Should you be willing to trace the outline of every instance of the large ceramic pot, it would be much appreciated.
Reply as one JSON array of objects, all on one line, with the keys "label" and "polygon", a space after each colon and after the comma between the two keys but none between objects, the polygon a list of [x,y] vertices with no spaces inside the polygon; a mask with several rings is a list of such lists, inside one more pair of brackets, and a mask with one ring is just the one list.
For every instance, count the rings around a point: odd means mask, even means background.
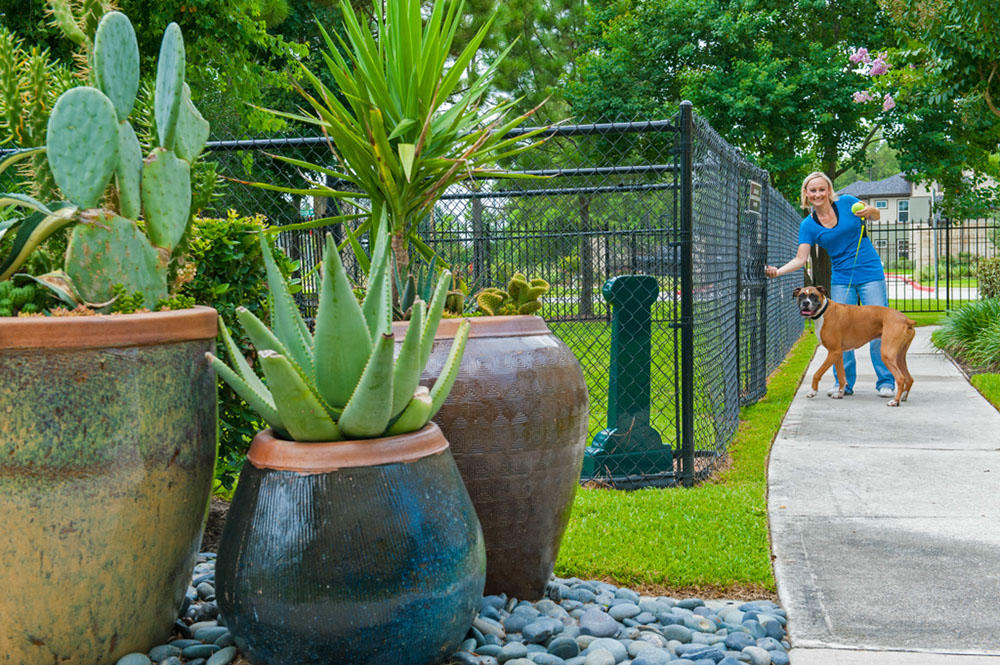
[{"label": "large ceramic pot", "polygon": [[[455,384],[435,419],[445,434],[483,527],[487,556],[486,594],[506,593],[520,599],[540,599],[550,578],[569,517],[585,450],[588,418],[588,393],[579,362],[569,348],[551,333],[544,320],[537,316],[470,317],[471,332]],[[460,319],[444,319],[439,326],[431,357],[421,381],[429,386],[440,373]],[[407,323],[394,323],[399,340]]]},{"label": "large ceramic pot", "polygon": [[187,310],[116,316],[0,318],[0,505],[0,639],[0,660],[21,665],[109,665],[130,651],[144,651],[168,639],[184,597],[200,543],[211,490],[216,443],[216,378],[203,353],[214,349],[217,326],[216,311],[204,307]]},{"label": "large ceramic pot", "polygon": [[372,440],[323,443],[300,443],[276,439],[269,429],[257,436],[250,447],[227,517],[219,548],[215,585],[220,607],[238,644],[256,662],[274,665],[366,665],[370,664],[425,665],[442,662],[459,647],[481,603],[485,574],[485,556],[480,525],[440,429],[431,423],[417,432]]}]

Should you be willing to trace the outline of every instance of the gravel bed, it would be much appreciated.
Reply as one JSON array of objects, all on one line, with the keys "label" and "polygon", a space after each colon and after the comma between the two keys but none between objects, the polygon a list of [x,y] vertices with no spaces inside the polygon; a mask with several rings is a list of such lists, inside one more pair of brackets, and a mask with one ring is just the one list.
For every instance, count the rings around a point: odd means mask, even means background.
[{"label": "gravel bed", "polygon": [[[547,587],[546,598],[532,603],[502,596],[486,596],[463,645],[448,661],[453,665],[703,665],[789,665],[785,611],[769,599],[748,602],[646,596],[629,589],[598,581],[553,578]],[[200,554],[172,639],[166,644],[158,645],[145,654],[127,654],[115,665],[228,665],[245,661],[219,613],[214,590],[215,553]]]}]

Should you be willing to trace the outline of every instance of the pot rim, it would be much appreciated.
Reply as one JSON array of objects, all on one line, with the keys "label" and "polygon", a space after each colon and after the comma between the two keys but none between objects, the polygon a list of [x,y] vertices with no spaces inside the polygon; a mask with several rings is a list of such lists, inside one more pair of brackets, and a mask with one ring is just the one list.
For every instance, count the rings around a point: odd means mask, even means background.
[{"label": "pot rim", "polygon": [[[543,335],[552,334],[545,320],[542,316],[533,315],[506,315],[494,316],[442,318],[434,339],[445,339],[454,337],[461,322],[468,320],[471,325],[469,334],[470,338],[481,337],[509,337]],[[395,321],[392,328],[397,335],[397,340],[402,340],[402,334],[409,325],[409,321]]]},{"label": "pot rim", "polygon": [[218,333],[217,312],[212,307],[196,306],[188,309],[127,314],[54,317],[0,317],[0,349],[129,347],[215,338]]},{"label": "pot rim", "polygon": [[248,451],[246,458],[255,468],[297,472],[302,475],[310,475],[333,472],[340,469],[364,467],[395,463],[410,463],[425,457],[443,452],[449,448],[449,443],[436,423],[430,422],[420,430],[392,436],[369,439],[328,442],[297,442],[277,438],[272,429],[263,430],[256,435]]}]

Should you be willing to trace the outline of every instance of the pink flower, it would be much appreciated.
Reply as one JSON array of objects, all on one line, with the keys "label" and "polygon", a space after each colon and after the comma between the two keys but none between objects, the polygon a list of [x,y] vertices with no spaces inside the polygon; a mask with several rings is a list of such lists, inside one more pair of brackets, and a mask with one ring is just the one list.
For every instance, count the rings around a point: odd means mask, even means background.
[{"label": "pink flower", "polygon": [[850,62],[857,64],[861,62],[865,62],[866,63],[870,61],[867,49],[862,47],[853,52],[849,57]]},{"label": "pink flower", "polygon": [[870,93],[866,90],[867,91],[857,91],[853,93],[853,101],[856,103],[863,103],[871,101],[873,99]]},{"label": "pink flower", "polygon": [[878,76],[884,74],[888,71],[888,64],[886,63],[882,54],[880,54],[872,63],[868,73],[871,76]]},{"label": "pink flower", "polygon": [[885,93],[883,100],[883,111],[888,111],[892,110],[895,106],[895,102],[893,98],[890,93]]}]

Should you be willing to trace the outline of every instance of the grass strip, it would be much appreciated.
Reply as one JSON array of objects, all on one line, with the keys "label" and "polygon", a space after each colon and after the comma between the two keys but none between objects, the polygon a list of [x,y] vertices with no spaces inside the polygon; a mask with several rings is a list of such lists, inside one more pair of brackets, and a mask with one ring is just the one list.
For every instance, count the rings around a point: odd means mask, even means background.
[{"label": "grass strip", "polygon": [[971,375],[970,380],[971,384],[996,408],[1000,411],[1000,374],[989,373]]},{"label": "grass strip", "polygon": [[767,459],[772,442],[817,345],[815,336],[806,332],[769,379],[767,395],[756,403],[741,409],[739,430],[729,450],[729,466],[709,480],[693,488],[646,489],[629,492],[594,488],[579,488],[556,566],[557,576],[607,580],[653,593],[710,597],[775,597],[775,584],[771,563],[766,501]]}]

